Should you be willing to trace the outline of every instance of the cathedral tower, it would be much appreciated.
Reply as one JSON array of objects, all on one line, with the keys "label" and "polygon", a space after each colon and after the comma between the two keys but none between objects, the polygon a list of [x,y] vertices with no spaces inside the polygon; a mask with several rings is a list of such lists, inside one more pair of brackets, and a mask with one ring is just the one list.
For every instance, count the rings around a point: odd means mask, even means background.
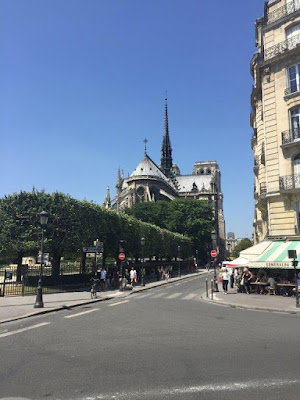
[{"label": "cathedral tower", "polygon": [[161,163],[160,168],[164,174],[168,177],[172,176],[171,175],[172,163],[172,152],[170,140],[169,135],[168,118],[167,97],[165,100],[165,109],[164,130],[164,134],[161,153]]}]

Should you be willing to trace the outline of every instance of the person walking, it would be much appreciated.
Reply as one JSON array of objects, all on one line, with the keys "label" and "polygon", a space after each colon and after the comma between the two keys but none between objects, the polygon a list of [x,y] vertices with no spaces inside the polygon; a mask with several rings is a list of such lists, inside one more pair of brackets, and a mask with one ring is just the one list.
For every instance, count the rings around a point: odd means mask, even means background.
[{"label": "person walking", "polygon": [[137,273],[133,266],[132,267],[130,271],[130,278],[132,287],[134,287],[137,280]]}]

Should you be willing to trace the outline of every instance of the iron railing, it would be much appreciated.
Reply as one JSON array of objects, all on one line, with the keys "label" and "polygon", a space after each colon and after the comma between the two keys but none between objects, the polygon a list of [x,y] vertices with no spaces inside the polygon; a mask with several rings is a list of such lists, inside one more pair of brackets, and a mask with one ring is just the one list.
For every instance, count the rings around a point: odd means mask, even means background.
[{"label": "iron railing", "polygon": [[289,190],[300,189],[300,174],[292,174],[294,175],[290,175],[279,177],[279,187],[280,191],[285,191]]},{"label": "iron railing", "polygon": [[268,25],[289,15],[295,12],[300,9],[300,0],[296,0],[290,2],[274,11],[268,14],[267,19],[267,25]]},{"label": "iron railing", "polygon": [[300,42],[300,34],[299,34],[292,37],[269,48],[265,49],[264,54],[264,61],[268,60],[289,50],[291,50],[299,46]]},{"label": "iron railing", "polygon": [[295,129],[289,130],[282,132],[282,145],[289,144],[298,141],[300,141],[300,129]]}]

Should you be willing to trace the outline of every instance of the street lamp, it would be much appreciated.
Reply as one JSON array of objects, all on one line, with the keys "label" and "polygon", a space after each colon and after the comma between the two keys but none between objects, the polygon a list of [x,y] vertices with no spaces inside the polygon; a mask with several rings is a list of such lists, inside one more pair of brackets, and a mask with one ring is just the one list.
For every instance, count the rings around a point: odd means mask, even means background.
[{"label": "street lamp", "polygon": [[144,265],[144,253],[145,239],[143,236],[141,239],[142,255],[142,261],[141,278],[141,286],[145,286],[144,279],[144,272],[145,274]]},{"label": "street lamp", "polygon": [[230,259],[230,253],[231,247],[231,243],[229,243],[227,244],[228,250],[228,259]]},{"label": "street lamp", "polygon": [[179,262],[178,267],[178,277],[182,276],[181,275],[180,266],[180,254],[181,248],[179,244],[177,248],[178,252],[178,264]]},{"label": "street lamp", "polygon": [[44,306],[42,292],[42,270],[44,255],[44,227],[47,223],[49,214],[45,211],[40,212],[40,223],[42,227],[41,248],[41,258],[40,265],[39,278],[38,283],[36,300],[34,306],[34,308],[43,308]]},{"label": "street lamp", "polygon": [[[219,292],[217,280],[216,267],[216,262],[215,258],[213,258],[214,276],[214,290],[215,292]],[[217,235],[215,229],[211,234],[212,246],[215,251],[217,246],[216,247]]]},{"label": "street lamp", "polygon": [[197,269],[198,271],[198,249],[196,249],[196,257]]}]

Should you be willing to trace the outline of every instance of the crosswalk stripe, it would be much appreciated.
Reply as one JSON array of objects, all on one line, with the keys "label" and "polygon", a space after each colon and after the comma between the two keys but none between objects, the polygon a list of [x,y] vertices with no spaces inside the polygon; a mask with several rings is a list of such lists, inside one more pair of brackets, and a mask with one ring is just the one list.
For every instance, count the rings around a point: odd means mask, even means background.
[{"label": "crosswalk stripe", "polygon": [[168,299],[172,299],[180,296],[184,293],[175,293],[171,295],[166,297]]},{"label": "crosswalk stripe", "polygon": [[188,300],[192,299],[197,296],[199,295],[195,294],[191,293],[193,294],[186,295],[188,296],[183,297],[183,300]]},{"label": "crosswalk stripe", "polygon": [[153,296],[149,297],[152,298],[158,298],[163,296],[167,293],[161,293],[157,294]]},{"label": "crosswalk stripe", "polygon": [[150,293],[145,294],[141,295],[138,296],[139,300],[141,298],[144,298],[152,295],[154,294],[150,292]]}]

